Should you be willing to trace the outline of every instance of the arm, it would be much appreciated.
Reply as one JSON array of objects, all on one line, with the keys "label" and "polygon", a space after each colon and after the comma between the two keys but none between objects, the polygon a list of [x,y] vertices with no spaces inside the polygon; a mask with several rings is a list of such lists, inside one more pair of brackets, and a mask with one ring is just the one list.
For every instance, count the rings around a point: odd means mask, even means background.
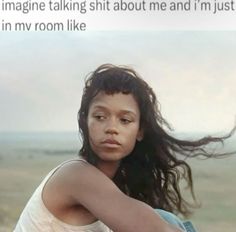
[{"label": "arm", "polygon": [[122,193],[117,187],[109,178],[96,168],[88,164],[80,162],[75,162],[64,166],[58,174],[60,178],[55,178],[60,181],[59,185],[63,186],[63,191],[61,192],[65,197],[65,199],[71,199],[75,205],[80,204],[90,211],[94,216],[106,224],[111,230],[119,232],[180,232],[180,230],[172,227],[159,217],[150,206],[142,202],[129,197]]}]

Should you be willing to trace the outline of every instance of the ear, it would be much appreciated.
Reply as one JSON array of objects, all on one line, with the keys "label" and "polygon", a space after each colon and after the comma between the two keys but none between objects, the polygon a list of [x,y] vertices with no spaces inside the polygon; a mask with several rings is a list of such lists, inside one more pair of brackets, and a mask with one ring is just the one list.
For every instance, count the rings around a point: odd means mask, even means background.
[{"label": "ear", "polygon": [[144,132],[142,128],[138,131],[137,138],[136,136],[137,141],[140,141],[138,142],[142,141],[144,134]]}]

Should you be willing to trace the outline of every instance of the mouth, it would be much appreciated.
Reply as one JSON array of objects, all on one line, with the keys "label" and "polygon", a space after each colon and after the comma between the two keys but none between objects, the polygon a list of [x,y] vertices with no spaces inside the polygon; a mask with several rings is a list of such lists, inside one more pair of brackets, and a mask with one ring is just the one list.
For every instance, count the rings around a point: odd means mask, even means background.
[{"label": "mouth", "polygon": [[113,139],[107,139],[103,141],[102,140],[102,144],[106,147],[115,148],[120,146],[121,144],[117,141]]}]

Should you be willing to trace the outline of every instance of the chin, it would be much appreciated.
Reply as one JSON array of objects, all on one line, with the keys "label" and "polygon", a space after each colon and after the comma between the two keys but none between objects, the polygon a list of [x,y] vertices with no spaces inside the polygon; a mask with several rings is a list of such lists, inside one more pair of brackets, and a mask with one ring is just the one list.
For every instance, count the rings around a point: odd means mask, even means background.
[{"label": "chin", "polygon": [[119,161],[123,159],[125,156],[126,158],[126,155],[120,154],[115,154],[111,152],[107,153],[100,154],[99,153],[98,158],[104,161]]}]

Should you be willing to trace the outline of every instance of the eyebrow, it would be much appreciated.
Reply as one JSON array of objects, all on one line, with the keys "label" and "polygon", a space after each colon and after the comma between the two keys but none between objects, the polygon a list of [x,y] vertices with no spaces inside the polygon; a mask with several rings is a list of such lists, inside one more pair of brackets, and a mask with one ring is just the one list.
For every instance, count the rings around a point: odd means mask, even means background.
[{"label": "eyebrow", "polygon": [[[130,110],[127,110],[123,109],[119,111],[121,112],[119,113],[126,114],[131,114],[135,116],[137,116],[137,115],[134,111]],[[110,110],[106,107],[101,105],[94,105],[93,108],[95,109],[99,109],[107,111],[108,111]]]}]

